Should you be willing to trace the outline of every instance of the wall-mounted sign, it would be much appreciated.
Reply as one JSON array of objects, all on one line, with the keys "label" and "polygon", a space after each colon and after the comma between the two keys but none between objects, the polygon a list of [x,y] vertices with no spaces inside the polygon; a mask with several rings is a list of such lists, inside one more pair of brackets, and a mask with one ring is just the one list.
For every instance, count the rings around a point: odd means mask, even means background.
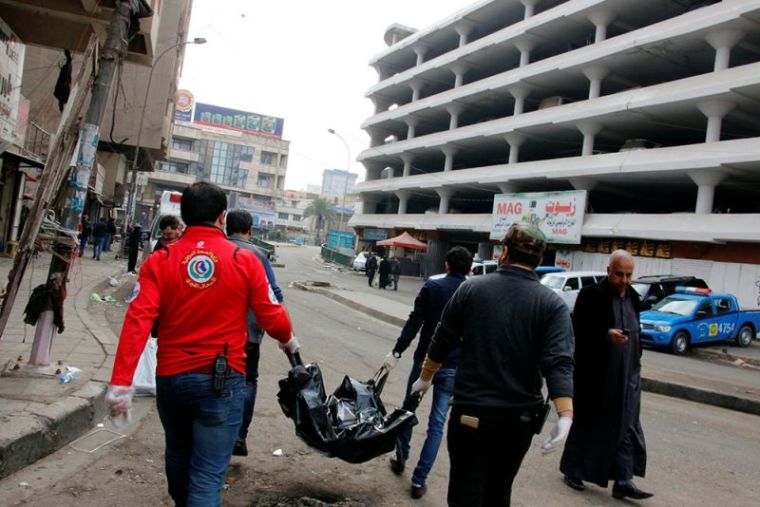
[{"label": "wall-mounted sign", "polygon": [[195,102],[193,94],[187,90],[178,90],[176,94],[175,105],[175,121],[179,121],[192,122],[192,113]]},{"label": "wall-mounted sign", "polygon": [[548,241],[556,243],[579,244],[581,240],[581,232],[586,204],[587,192],[583,191],[501,194],[494,196],[490,240],[502,240],[511,224],[518,221],[527,221],[539,227],[546,236]]},{"label": "wall-mounted sign", "polygon": [[368,241],[379,241],[387,239],[387,231],[380,229],[364,229],[362,239]]},{"label": "wall-mounted sign", "polygon": [[654,242],[648,241],[642,241],[639,250],[639,255],[645,257],[654,257]]},{"label": "wall-mounted sign", "polygon": [[655,252],[655,257],[662,258],[671,258],[671,246],[669,242],[659,242],[656,247]]},{"label": "wall-mounted sign", "polygon": [[570,271],[572,267],[572,251],[561,249],[557,249],[555,257],[555,266],[563,268],[566,270]]},{"label": "wall-mounted sign", "polygon": [[196,103],[193,122],[197,124],[227,129],[252,134],[278,138],[282,138],[284,119],[254,113],[201,103]]},{"label": "wall-mounted sign", "polygon": [[25,50],[25,46],[7,24],[0,19],[0,143],[1,151],[16,141],[16,125],[20,96]]}]

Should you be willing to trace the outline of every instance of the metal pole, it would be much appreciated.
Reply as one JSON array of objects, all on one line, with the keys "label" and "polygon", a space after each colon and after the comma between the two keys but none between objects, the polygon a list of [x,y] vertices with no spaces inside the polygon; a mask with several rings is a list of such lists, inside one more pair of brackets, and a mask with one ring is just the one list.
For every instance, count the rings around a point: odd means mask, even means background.
[{"label": "metal pole", "polygon": [[[343,221],[343,216],[345,212],[345,203],[348,183],[350,175],[350,161],[351,163],[350,149],[346,141],[338,132],[333,129],[328,129],[328,132],[338,137],[343,143],[346,149],[347,157],[346,169],[346,173],[344,181],[344,186],[342,198],[341,211],[339,219],[339,231],[344,232]],[[347,227],[347,219],[345,224]],[[340,243],[338,246],[340,247]]]}]

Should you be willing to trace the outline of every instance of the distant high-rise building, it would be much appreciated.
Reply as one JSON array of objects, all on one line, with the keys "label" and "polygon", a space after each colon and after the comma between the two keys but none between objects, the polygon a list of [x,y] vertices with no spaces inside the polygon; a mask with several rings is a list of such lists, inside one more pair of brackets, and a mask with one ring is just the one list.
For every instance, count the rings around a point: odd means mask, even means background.
[{"label": "distant high-rise building", "polygon": [[306,187],[306,193],[317,194],[317,195],[321,194],[321,185],[313,184],[307,184]]},{"label": "distant high-rise building", "polygon": [[323,171],[323,178],[322,182],[321,195],[328,198],[335,198],[342,199],[345,194],[352,194],[354,191],[358,174],[350,172],[346,170],[336,169],[328,169]]}]

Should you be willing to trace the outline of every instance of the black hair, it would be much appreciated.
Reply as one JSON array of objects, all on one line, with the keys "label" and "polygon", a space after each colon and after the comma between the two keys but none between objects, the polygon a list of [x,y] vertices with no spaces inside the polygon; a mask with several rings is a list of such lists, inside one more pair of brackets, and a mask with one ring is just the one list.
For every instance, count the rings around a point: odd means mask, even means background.
[{"label": "black hair", "polygon": [[205,224],[213,224],[222,212],[226,210],[227,206],[227,199],[222,189],[214,184],[206,182],[196,182],[185,189],[182,194],[181,201],[181,213],[182,219],[188,227],[191,226]]},{"label": "black hair", "polygon": [[450,249],[447,253],[445,259],[448,264],[450,273],[463,275],[467,275],[471,269],[473,257],[472,253],[466,248],[461,246],[457,246]]},{"label": "black hair", "polygon": [[172,215],[164,215],[159,219],[158,226],[159,230],[163,231],[165,228],[170,227],[173,229],[177,229],[179,225],[179,220],[176,216]]},{"label": "black hair", "polygon": [[228,236],[235,234],[244,234],[250,231],[252,224],[252,216],[246,211],[236,209],[228,212],[226,218],[226,232]]},{"label": "black hair", "polygon": [[520,264],[525,265],[531,268],[535,268],[541,264],[543,256],[538,256],[518,250],[518,247],[509,242],[505,242],[504,245],[508,250],[508,259],[510,264]]}]

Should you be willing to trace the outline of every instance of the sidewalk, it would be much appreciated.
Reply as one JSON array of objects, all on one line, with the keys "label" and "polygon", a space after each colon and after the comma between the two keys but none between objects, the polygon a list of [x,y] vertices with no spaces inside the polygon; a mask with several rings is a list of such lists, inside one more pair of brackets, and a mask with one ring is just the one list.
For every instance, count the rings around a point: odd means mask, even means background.
[{"label": "sidewalk", "polygon": [[[36,329],[23,323],[23,312],[32,289],[46,280],[50,259],[50,255],[42,255],[30,265],[21,284],[10,318],[0,342],[0,457],[0,478],[5,477],[60,448],[88,431],[103,419],[105,412],[103,398],[110,373],[118,339],[109,328],[105,319],[93,319],[92,312],[97,313],[97,307],[125,303],[99,303],[90,301],[90,293],[111,294],[120,287],[109,287],[109,276],[119,277],[124,271],[125,261],[114,261],[114,253],[106,253],[98,263],[87,256],[77,259],[71,271],[67,297],[64,303],[64,333],[54,335],[50,367],[36,367],[27,365]],[[81,372],[71,383],[61,384],[55,371],[66,366],[81,368]],[[0,277],[5,285],[13,261],[8,258],[0,258]],[[122,287],[135,279],[126,277],[119,282]]]},{"label": "sidewalk", "polygon": [[[743,367],[732,364],[738,358],[742,363],[757,364],[760,353],[760,345],[756,342],[746,349],[727,344],[708,349],[702,348],[696,350],[692,357],[675,356],[657,351],[645,350],[642,363],[643,390],[756,415],[760,415],[760,369],[751,366]],[[339,279],[347,287],[315,286],[308,282],[295,282],[295,286],[304,290],[321,294],[354,309],[396,326],[403,326],[411,310],[413,298],[402,302],[399,293],[367,288],[365,278],[357,279],[359,283],[344,276]],[[419,279],[402,279],[401,286],[408,290],[419,290],[423,282]],[[701,360],[696,357],[709,358],[713,361]],[[713,359],[726,359],[717,362]]]}]

